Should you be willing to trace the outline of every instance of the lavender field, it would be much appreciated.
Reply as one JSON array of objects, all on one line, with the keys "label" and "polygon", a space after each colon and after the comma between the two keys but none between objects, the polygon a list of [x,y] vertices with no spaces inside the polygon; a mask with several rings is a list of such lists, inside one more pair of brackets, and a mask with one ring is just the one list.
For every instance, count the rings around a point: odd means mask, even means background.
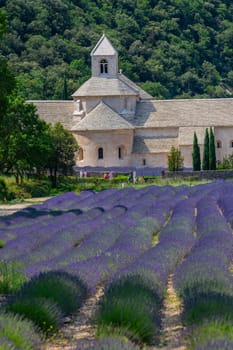
[{"label": "lavender field", "polygon": [[[180,340],[184,337],[187,349],[232,349],[233,337],[233,280],[232,276],[233,262],[233,182],[216,181],[204,185],[190,186],[149,186],[137,190],[131,187],[119,190],[111,189],[100,192],[85,191],[78,195],[71,192],[52,198],[42,204],[34,205],[8,216],[0,218],[0,240],[2,244],[0,251],[1,268],[0,273],[0,294],[1,284],[5,283],[4,270],[7,266],[17,266],[24,279],[22,285],[12,291],[0,309],[0,349],[40,349],[42,343],[36,338],[60,328],[64,317],[77,311],[85,302],[89,295],[93,295],[101,285],[105,289],[93,321],[96,326],[96,341],[90,345],[77,345],[77,349],[135,349],[150,346],[161,346],[163,309],[167,291],[168,280],[172,278],[174,288],[183,305],[181,319],[186,330]],[[31,345],[15,344],[11,332],[4,327],[4,318],[17,317],[17,322],[29,320],[35,339]],[[56,303],[45,293],[44,289],[56,290],[57,283],[61,296],[57,295]],[[42,312],[44,319],[51,320],[51,324],[39,321],[37,316]],[[33,305],[38,305],[37,313],[31,317]],[[42,288],[40,284],[48,285]],[[38,290],[42,291],[40,296]]]}]

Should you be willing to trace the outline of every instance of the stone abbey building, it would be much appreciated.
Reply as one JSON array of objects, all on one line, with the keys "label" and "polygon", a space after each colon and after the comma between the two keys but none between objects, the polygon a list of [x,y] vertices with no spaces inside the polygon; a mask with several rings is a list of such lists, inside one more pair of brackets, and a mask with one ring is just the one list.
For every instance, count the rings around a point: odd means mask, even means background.
[{"label": "stone abbey building", "polygon": [[203,148],[205,129],[212,126],[215,136],[217,161],[221,161],[223,157],[233,152],[233,99],[190,99],[156,100],[125,76],[118,69],[118,53],[104,34],[91,52],[92,64],[92,75],[72,96],[74,101],[30,101],[36,105],[39,116],[48,122],[52,123],[61,122],[66,129],[72,131],[80,147],[77,159],[76,165],[81,167],[88,166],[98,166],[109,167],[113,166],[154,167],[167,167],[167,155],[172,146],[178,147],[182,153],[185,167],[192,167],[192,149],[194,130],[196,132],[202,152]]}]

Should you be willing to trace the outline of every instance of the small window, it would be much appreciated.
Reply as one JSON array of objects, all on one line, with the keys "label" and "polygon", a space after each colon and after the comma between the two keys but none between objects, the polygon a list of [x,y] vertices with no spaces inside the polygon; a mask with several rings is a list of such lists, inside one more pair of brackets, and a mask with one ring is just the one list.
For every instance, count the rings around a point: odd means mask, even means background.
[{"label": "small window", "polygon": [[100,73],[103,74],[107,74],[108,72],[108,64],[107,60],[104,59],[100,61]]},{"label": "small window", "polygon": [[146,164],[146,159],[143,159],[142,161],[142,165],[145,166]]},{"label": "small window", "polygon": [[121,159],[122,159],[122,149],[120,146],[118,149],[118,158]]},{"label": "small window", "polygon": [[217,148],[222,148],[222,144],[220,140],[218,140],[217,143]]},{"label": "small window", "polygon": [[84,159],[83,150],[82,148],[79,148],[78,153],[78,160],[81,161]]},{"label": "small window", "polygon": [[103,148],[102,147],[98,149],[98,159],[103,159]]},{"label": "small window", "polygon": [[233,141],[230,142],[230,147],[233,148]]}]

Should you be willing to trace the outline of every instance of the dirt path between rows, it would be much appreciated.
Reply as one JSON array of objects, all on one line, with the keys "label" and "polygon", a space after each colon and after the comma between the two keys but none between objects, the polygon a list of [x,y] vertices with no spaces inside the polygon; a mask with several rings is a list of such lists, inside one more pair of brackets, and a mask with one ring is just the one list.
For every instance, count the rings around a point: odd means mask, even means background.
[{"label": "dirt path between rows", "polygon": [[77,346],[83,345],[87,346],[92,344],[94,342],[95,338],[96,329],[93,323],[93,318],[97,309],[99,300],[103,294],[103,287],[99,287],[94,295],[89,298],[84,304],[81,308],[78,313],[68,320],[69,322],[62,327],[59,332],[54,339],[49,339],[44,346],[42,350],[73,350],[77,348]]},{"label": "dirt path between rows", "polygon": [[30,198],[21,203],[11,204],[0,204],[0,216],[10,215],[11,214],[19,210],[21,210],[34,204],[38,204],[42,203],[52,197],[43,197],[39,198]]}]

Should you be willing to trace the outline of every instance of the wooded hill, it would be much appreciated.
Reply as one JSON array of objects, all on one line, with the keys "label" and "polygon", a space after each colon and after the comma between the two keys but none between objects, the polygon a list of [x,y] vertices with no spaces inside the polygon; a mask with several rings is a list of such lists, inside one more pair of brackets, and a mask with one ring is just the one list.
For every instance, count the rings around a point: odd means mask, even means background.
[{"label": "wooded hill", "polygon": [[9,28],[8,33],[1,45],[1,53],[8,57],[10,66],[17,76],[19,84],[19,92],[25,99],[67,99],[90,75],[90,52],[104,31],[119,52],[119,66],[128,77],[139,84],[146,90],[157,98],[224,97],[233,97],[233,4],[231,0],[105,0],[0,0],[0,6],[6,9],[8,16]]}]

